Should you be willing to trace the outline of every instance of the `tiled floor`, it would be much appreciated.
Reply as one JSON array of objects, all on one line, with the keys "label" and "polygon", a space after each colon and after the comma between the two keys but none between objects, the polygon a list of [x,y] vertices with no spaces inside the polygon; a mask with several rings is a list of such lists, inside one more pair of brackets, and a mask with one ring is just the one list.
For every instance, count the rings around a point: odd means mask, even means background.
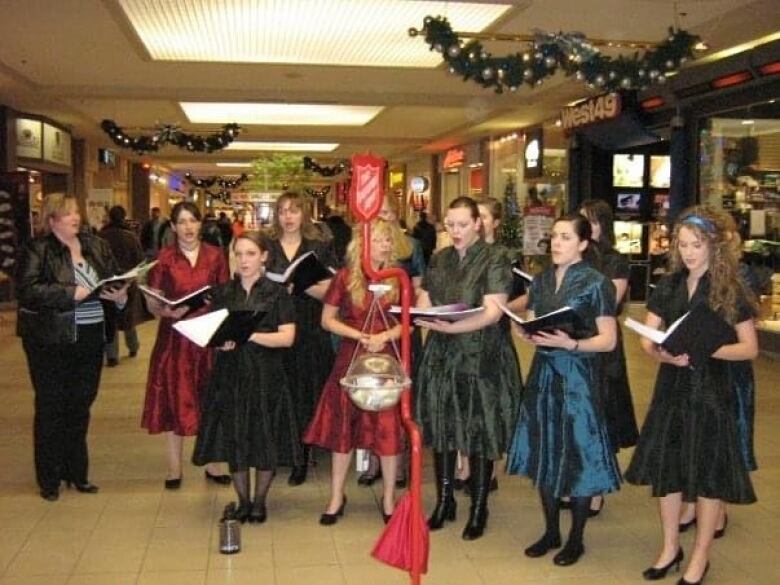
[{"label": "tiled floor", "polygon": [[[181,491],[172,493],[162,490],[165,467],[163,438],[148,436],[139,426],[148,358],[155,332],[154,323],[141,327],[142,351],[136,359],[123,357],[118,368],[106,369],[91,423],[91,477],[102,489],[96,496],[66,490],[58,502],[49,504],[38,497],[33,474],[31,445],[32,394],[21,345],[13,335],[12,316],[3,312],[0,322],[0,541],[0,585],[187,585],[400,584],[408,582],[408,575],[373,561],[368,553],[383,527],[378,506],[379,486],[360,488],[350,479],[346,518],[330,529],[318,526],[317,519],[327,500],[329,459],[322,454],[309,482],[297,488],[287,487],[284,474],[272,490],[267,524],[242,527],[243,552],[227,557],[217,553],[218,515],[225,503],[233,499],[233,489],[206,484],[202,470],[188,466]],[[542,521],[535,493],[524,479],[500,477],[500,489],[491,499],[489,529],[483,539],[469,543],[459,538],[468,503],[462,499],[459,520],[431,536],[430,570],[424,584],[559,584],[598,585],[642,583],[641,570],[654,560],[659,534],[655,503],[646,490],[628,486],[608,499],[604,512],[587,526],[585,557],[574,567],[557,568],[549,558],[530,560],[521,551],[541,533]],[[753,477],[760,502],[750,507],[731,507],[727,536],[715,544],[708,584],[769,585],[780,583],[780,398],[777,393],[780,364],[761,357],[755,364],[759,385],[756,438],[760,469]],[[638,412],[644,417],[655,368],[639,354],[634,334],[627,334],[628,359]],[[428,509],[433,496],[432,476],[427,467],[424,491]],[[528,349],[520,347],[524,372],[531,361]],[[685,534],[682,545],[689,551],[693,536]],[[625,465],[631,452],[624,452],[619,459]]]}]

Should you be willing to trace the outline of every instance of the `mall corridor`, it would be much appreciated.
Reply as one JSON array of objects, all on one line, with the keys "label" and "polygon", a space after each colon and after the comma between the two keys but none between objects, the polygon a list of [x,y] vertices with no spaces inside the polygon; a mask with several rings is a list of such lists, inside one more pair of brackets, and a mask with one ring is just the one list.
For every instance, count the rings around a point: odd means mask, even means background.
[{"label": "mall corridor", "polygon": [[[0,585],[262,585],[407,584],[408,575],[377,563],[368,554],[383,527],[379,506],[381,486],[357,487],[353,476],[346,486],[350,504],[343,519],[329,529],[316,523],[328,495],[329,458],[321,452],[307,484],[288,488],[284,469],[270,492],[268,523],[242,526],[243,552],[232,556],[218,554],[218,522],[221,508],[234,498],[233,489],[206,483],[202,470],[188,465],[180,492],[164,491],[164,439],[147,435],[139,425],[148,360],[155,333],[155,323],[146,323],[140,330],[142,349],[138,356],[130,359],[123,347],[119,367],[105,369],[90,431],[91,479],[102,488],[96,496],[64,489],[58,502],[44,502],[38,495],[32,464],[32,393],[20,341],[14,335],[14,314],[2,311],[0,319],[0,463]],[[523,584],[622,585],[643,583],[641,571],[654,561],[660,537],[656,507],[647,490],[625,484],[619,493],[609,497],[602,515],[587,524],[585,557],[573,567],[554,567],[550,558],[528,559],[521,551],[539,535],[542,525],[536,493],[525,479],[499,475],[500,489],[491,497],[491,516],[485,538],[467,543],[459,537],[468,505],[462,495],[458,521],[431,535],[430,570],[423,582],[430,585]],[[758,386],[756,437],[759,470],[752,475],[759,500],[754,506],[730,506],[726,537],[715,542],[708,585],[770,585],[780,582],[780,402],[778,394],[778,363],[762,356],[755,363]],[[631,380],[639,417],[645,416],[655,369],[639,352],[636,336],[625,334]],[[424,493],[428,510],[434,493],[430,467],[426,467]],[[524,374],[530,362],[528,347],[519,346]],[[689,553],[693,539],[691,531],[683,535],[682,546]],[[622,452],[619,459],[625,466],[631,452]],[[680,575],[672,574],[663,583],[673,583]],[[567,513],[561,527],[567,530]]]}]

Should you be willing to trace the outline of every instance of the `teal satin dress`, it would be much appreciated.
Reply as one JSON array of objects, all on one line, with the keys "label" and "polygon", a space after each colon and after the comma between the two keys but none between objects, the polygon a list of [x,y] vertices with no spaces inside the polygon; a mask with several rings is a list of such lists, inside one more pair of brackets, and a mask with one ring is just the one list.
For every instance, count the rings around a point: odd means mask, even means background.
[{"label": "teal satin dress", "polygon": [[[536,486],[551,492],[554,496],[587,497],[619,490],[620,477],[597,387],[600,371],[598,354],[539,347],[534,355],[507,464],[508,473],[530,477]],[[568,267],[558,291],[555,282],[555,266],[535,277],[529,292],[529,307],[538,316],[569,305],[578,314],[581,322],[572,335],[576,339],[586,339],[597,334],[596,317],[615,315],[615,295],[613,283],[583,261]]]}]

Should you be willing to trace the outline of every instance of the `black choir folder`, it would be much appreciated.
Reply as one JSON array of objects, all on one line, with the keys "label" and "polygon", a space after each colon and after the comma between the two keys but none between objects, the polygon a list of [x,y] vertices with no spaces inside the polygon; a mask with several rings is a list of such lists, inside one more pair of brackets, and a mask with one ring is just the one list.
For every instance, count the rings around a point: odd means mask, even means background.
[{"label": "black choir folder", "polygon": [[675,321],[664,331],[653,328],[629,318],[625,319],[625,325],[663,348],[672,355],[688,354],[693,364],[698,363],[709,357],[723,345],[737,342],[735,329],[719,315],[704,304],[700,303]]},{"label": "black choir folder", "polygon": [[501,303],[497,303],[500,309],[522,328],[524,332],[530,335],[540,332],[545,332],[552,333],[556,330],[560,330],[570,335],[572,335],[576,329],[582,326],[581,319],[571,307],[567,306],[526,321],[511,311],[508,307]]},{"label": "black choir folder", "polygon": [[207,285],[177,299],[173,300],[167,298],[158,291],[141,284],[137,287],[145,294],[157,300],[162,302],[174,310],[186,305],[190,312],[198,309],[208,303],[210,299],[211,286]]},{"label": "black choir folder", "polygon": [[[469,308],[465,303],[457,303],[425,308],[410,308],[410,315],[412,319],[435,320],[451,321],[452,322],[461,320],[467,318],[484,310],[482,306],[473,308]],[[389,308],[389,313],[401,315],[401,306],[394,305]]]},{"label": "black choir folder", "polygon": [[98,299],[100,294],[104,288],[120,288],[130,281],[145,275],[158,261],[155,260],[150,262],[144,261],[126,272],[122,274],[113,276],[99,280],[91,290],[88,296],[84,298],[81,302]]},{"label": "black choir folder", "polygon": [[219,347],[228,341],[233,341],[237,344],[246,343],[266,313],[259,311],[228,311],[228,309],[221,309],[193,318],[176,322],[173,326],[177,331],[201,347]]},{"label": "black choir folder", "polygon": [[281,284],[293,284],[293,294],[298,295],[302,294],[310,287],[324,280],[331,278],[335,271],[321,263],[317,258],[315,252],[311,251],[302,255],[288,266],[284,273],[280,274],[266,271],[265,275],[268,279]]}]

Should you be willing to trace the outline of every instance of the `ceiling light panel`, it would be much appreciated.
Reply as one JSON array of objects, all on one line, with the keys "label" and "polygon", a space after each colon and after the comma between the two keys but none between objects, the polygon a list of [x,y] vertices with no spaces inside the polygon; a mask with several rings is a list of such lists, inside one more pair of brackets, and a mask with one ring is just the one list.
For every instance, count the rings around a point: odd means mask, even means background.
[{"label": "ceiling light panel", "polygon": [[274,151],[297,152],[331,152],[340,146],[338,143],[309,143],[287,142],[238,141],[234,141],[224,149],[226,150],[247,151]]},{"label": "ceiling light panel", "polygon": [[502,3],[380,0],[332,0],[316,2],[312,0],[118,0],[131,25],[153,59],[167,61],[317,64],[432,68],[442,63],[441,55],[431,51],[422,39],[408,37],[408,28],[421,26],[426,15],[445,15],[456,30],[482,31],[511,7],[509,1]]},{"label": "ceiling light panel", "polygon": [[217,123],[222,124],[234,122],[239,124],[256,125],[303,125],[326,126],[362,126],[371,121],[384,107],[378,106],[327,105],[319,104],[249,103],[180,102],[181,108],[191,123]]}]

